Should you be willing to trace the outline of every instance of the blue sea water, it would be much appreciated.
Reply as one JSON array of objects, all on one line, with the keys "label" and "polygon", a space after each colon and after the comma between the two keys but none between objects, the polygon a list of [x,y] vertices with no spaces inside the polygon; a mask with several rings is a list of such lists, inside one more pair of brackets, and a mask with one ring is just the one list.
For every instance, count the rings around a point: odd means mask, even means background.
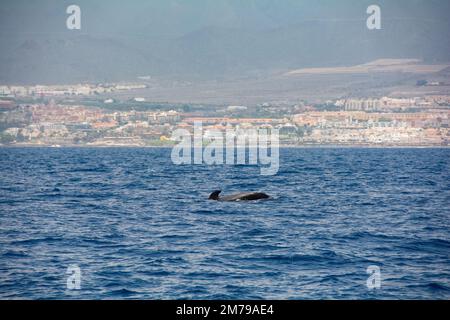
[{"label": "blue sea water", "polygon": [[[279,174],[261,177],[259,167],[241,166],[179,166],[171,164],[170,149],[120,148],[1,148],[0,156],[0,298],[7,299],[350,299],[450,299],[450,149],[389,149],[327,148],[281,149]],[[213,189],[222,189],[226,194],[242,191],[265,191],[273,198],[267,201],[226,203],[206,200]],[[81,290],[67,290],[67,267],[75,264],[81,269]],[[366,286],[368,266],[379,266],[381,274],[381,288],[371,290]]]}]

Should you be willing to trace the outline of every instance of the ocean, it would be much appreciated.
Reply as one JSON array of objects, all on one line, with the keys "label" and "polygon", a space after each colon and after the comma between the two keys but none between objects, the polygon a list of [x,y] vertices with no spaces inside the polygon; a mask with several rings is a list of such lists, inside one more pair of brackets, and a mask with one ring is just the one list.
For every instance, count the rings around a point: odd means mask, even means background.
[{"label": "ocean", "polygon": [[[276,176],[261,176],[258,166],[234,165],[211,166],[203,165],[173,165],[170,156],[171,149],[159,148],[0,148],[0,299],[379,299],[450,299],[450,149],[364,148],[288,148],[280,150],[280,169]],[[261,191],[270,195],[272,199],[253,202],[217,202],[208,200],[209,193],[220,188],[224,194],[245,191]],[[368,268],[377,270],[378,286],[370,286]],[[79,290],[68,284],[78,283]]]}]

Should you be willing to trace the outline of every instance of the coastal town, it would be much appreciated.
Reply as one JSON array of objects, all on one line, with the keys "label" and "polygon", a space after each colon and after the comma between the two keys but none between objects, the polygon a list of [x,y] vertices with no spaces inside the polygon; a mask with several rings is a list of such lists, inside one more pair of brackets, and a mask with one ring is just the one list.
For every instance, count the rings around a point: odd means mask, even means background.
[{"label": "coastal town", "polygon": [[448,146],[450,139],[450,95],[428,95],[417,97],[342,97],[319,104],[301,100],[294,104],[273,103],[269,102],[256,105],[240,106],[156,103],[136,95],[119,100],[114,93],[127,92],[135,93],[147,86],[142,84],[110,84],[88,85],[81,84],[70,86],[0,86],[0,142],[2,146],[131,146],[139,147],[152,146],[169,146],[175,143],[171,137],[174,130],[182,128],[192,131],[194,123],[202,123],[204,130],[249,129],[263,128],[279,130],[281,144],[285,146],[341,145],[346,146]]}]

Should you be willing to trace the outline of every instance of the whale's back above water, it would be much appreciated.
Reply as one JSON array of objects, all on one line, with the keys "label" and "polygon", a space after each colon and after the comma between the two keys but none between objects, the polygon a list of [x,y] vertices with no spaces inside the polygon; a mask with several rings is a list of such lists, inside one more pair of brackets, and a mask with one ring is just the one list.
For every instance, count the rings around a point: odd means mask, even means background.
[{"label": "whale's back above water", "polygon": [[258,192],[254,192],[240,193],[232,195],[227,196],[219,197],[220,192],[222,191],[218,190],[212,193],[209,198],[210,200],[223,201],[248,201],[264,199],[270,198],[267,194]]}]

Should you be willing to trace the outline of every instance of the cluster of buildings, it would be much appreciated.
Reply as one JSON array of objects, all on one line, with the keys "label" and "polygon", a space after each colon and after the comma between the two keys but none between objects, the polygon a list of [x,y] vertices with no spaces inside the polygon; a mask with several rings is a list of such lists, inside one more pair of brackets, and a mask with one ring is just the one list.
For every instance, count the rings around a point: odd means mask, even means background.
[{"label": "cluster of buildings", "polygon": [[133,111],[113,112],[98,108],[82,106],[62,105],[51,103],[47,104],[22,105],[12,110],[0,113],[0,126],[5,129],[1,132],[1,137],[8,142],[13,141],[17,143],[39,145],[103,145],[128,145],[125,139],[140,140],[139,146],[153,143],[170,134],[170,130],[180,121],[180,114],[176,111],[166,111],[144,112]]},{"label": "cluster of buildings", "polygon": [[134,90],[147,88],[147,86],[143,84],[134,84],[86,84],[64,85],[53,85],[45,86],[47,85],[25,86],[0,86],[0,97],[14,98],[27,97],[46,97],[69,96],[88,96],[98,94],[103,94],[112,93],[118,91]]},{"label": "cluster of buildings", "polygon": [[342,111],[338,112],[310,112],[294,116],[293,121],[297,126],[306,128],[307,133],[300,138],[301,142],[307,144],[339,144],[385,145],[403,145],[407,146],[426,145],[448,145],[450,140],[450,111],[425,112],[409,113],[371,113],[363,111]]},{"label": "cluster of buildings", "polygon": [[[131,110],[125,111],[113,111],[109,109],[79,105],[67,105],[55,103],[52,99],[48,104],[17,105],[13,107],[0,104],[0,144],[48,145],[137,146],[169,145],[174,143],[171,139],[172,132],[179,128],[193,130],[194,124],[200,122],[205,130],[224,131],[228,129],[277,129],[280,134],[280,142],[285,145],[312,145],[321,144],[344,145],[440,146],[450,144],[450,96],[434,96],[417,99],[393,99],[389,98],[360,100],[356,99],[338,100],[334,106],[341,106],[340,111],[320,111],[312,106],[295,106],[285,109],[275,116],[249,117],[249,108],[242,106],[231,106],[215,113],[210,111],[207,116],[194,112],[178,109],[166,111],[162,110],[142,111]],[[423,104],[420,110],[410,109],[411,105],[417,106]],[[403,106],[408,107],[407,111],[394,109]]]},{"label": "cluster of buildings", "polygon": [[336,101],[335,105],[342,108],[346,111],[366,111],[370,112],[385,111],[405,111],[413,109],[420,109],[435,108],[440,105],[447,106],[450,104],[450,96],[425,96],[427,97],[403,98],[393,98],[385,97],[378,99],[369,98],[365,99],[357,99],[353,98],[347,99],[341,99]]}]

